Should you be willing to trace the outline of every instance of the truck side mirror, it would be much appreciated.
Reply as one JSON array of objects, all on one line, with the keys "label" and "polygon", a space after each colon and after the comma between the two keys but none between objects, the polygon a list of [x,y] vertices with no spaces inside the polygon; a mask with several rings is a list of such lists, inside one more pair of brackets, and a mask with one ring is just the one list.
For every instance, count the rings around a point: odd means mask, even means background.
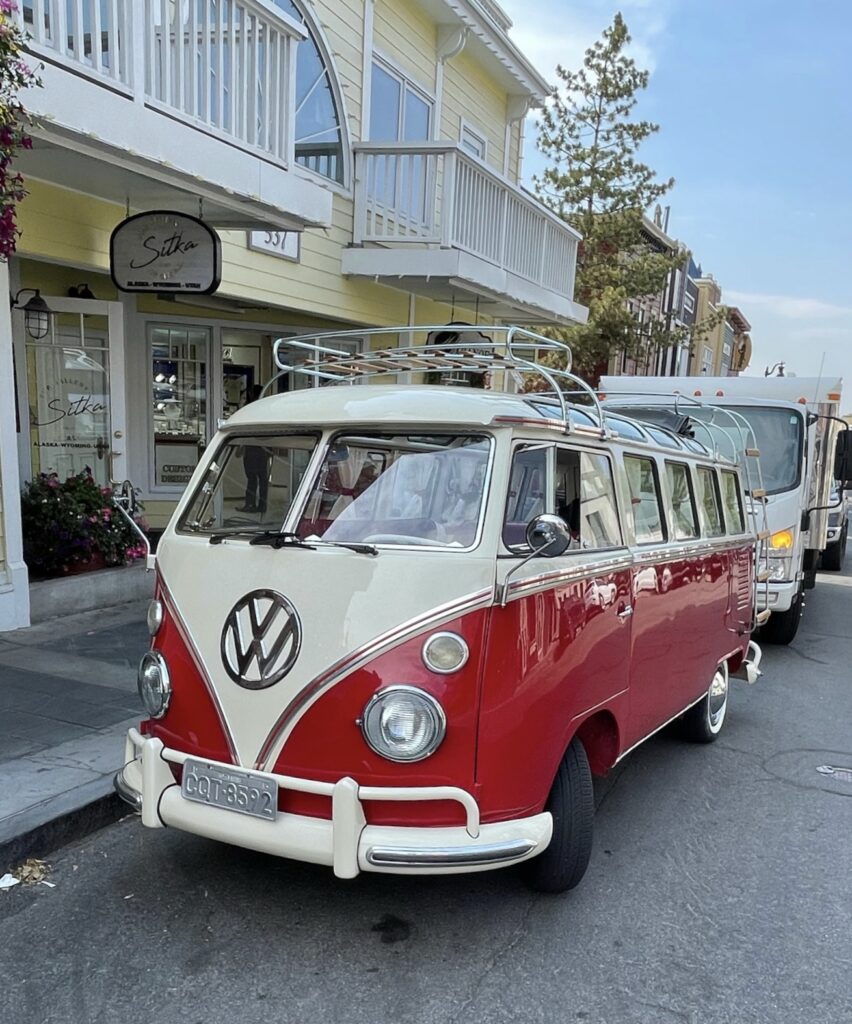
[{"label": "truck side mirror", "polygon": [[835,451],[834,470],[834,478],[838,480],[842,489],[852,488],[852,432],[849,427],[838,434]]}]

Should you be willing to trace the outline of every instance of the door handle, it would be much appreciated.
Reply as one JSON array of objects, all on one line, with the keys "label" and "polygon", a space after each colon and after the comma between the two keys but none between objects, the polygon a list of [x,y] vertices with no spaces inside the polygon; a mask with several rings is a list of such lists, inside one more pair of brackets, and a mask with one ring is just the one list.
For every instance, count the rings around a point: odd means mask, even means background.
[{"label": "door handle", "polygon": [[627,605],[620,610],[617,614],[617,616],[620,620],[624,621],[630,618],[633,614],[634,610],[632,605]]}]

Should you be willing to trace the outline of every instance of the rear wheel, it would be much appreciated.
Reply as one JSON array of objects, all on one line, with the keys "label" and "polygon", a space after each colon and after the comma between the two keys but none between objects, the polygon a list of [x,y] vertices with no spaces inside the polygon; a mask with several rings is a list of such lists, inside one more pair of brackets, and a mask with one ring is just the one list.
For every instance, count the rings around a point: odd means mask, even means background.
[{"label": "rear wheel", "polygon": [[789,609],[781,612],[773,611],[767,623],[761,628],[760,635],[762,640],[775,645],[786,645],[792,642],[797,633],[803,610],[804,604],[803,590],[800,588]]},{"label": "rear wheel", "polygon": [[535,890],[552,893],[564,892],[576,886],[585,874],[591,854],[594,810],[592,777],[586,753],[581,741],[575,737],[561,762],[549,796],[546,808],[553,816],[553,833],[551,841],[545,851],[523,865],[527,883]]},{"label": "rear wheel", "polygon": [[845,558],[848,526],[844,526],[839,538],[835,543],[825,549],[822,554],[821,563],[821,568],[826,571],[841,571]]},{"label": "rear wheel", "polygon": [[706,696],[681,717],[681,731],[684,738],[692,742],[709,743],[715,741],[722,729],[727,712],[729,689],[729,676],[727,664],[723,663],[717,670]]}]

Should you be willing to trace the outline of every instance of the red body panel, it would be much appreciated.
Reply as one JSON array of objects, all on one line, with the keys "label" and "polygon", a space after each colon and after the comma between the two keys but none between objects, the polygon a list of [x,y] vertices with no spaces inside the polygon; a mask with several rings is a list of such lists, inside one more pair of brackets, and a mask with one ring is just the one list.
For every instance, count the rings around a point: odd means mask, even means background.
[{"label": "red body panel", "polygon": [[[184,639],[179,621],[169,601],[164,599],[164,619],[151,646],[166,658],[172,684],[172,694],[167,713],[162,719],[148,720],[142,723],[142,733],[158,737],[166,746],[194,755],[226,763],[234,763],[216,706],[209,692],[203,676],[192,655],[188,640]],[[163,594],[158,591],[158,597],[163,601]]]},{"label": "red body panel", "polygon": [[[319,698],[297,723],[276,762],[275,772],[334,782],[348,774],[362,785],[391,786],[457,786],[473,793],[481,662],[488,611],[476,611],[441,626],[439,630],[456,632],[466,640],[472,654],[463,669],[448,676],[431,672],[422,661],[421,651],[424,640],[437,630],[431,629],[373,660],[369,665],[350,674]],[[447,716],[447,736],[435,754],[420,763],[399,764],[378,756],[366,743],[357,720],[376,689],[397,683],[415,684],[438,698]],[[451,802],[401,803],[366,802],[365,811],[369,823],[438,825],[465,823],[461,806]],[[303,813],[319,813],[330,818],[329,801],[287,792],[280,806]]]},{"label": "red body panel", "polygon": [[630,601],[630,573],[625,570],[555,587],[492,609],[484,676],[477,772],[484,820],[515,817],[542,810],[566,746],[583,718],[594,708],[609,709],[619,722],[626,714],[629,667],[630,620],[617,617]]}]

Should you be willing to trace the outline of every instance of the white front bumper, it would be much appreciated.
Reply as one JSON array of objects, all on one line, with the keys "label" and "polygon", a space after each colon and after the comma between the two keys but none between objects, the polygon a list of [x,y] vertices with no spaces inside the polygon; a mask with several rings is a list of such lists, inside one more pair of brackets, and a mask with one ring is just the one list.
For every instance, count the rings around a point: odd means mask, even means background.
[{"label": "white front bumper", "polygon": [[[481,825],[476,801],[466,791],[452,787],[409,788],[361,787],[348,776],[332,784],[260,772],[280,787],[332,797],[332,820],[280,812],[273,822],[184,799],[169,764],[182,764],[188,755],[166,748],[158,738],[142,736],[135,728],[128,731],[124,766],[115,776],[116,791],[142,815],[143,824],[149,827],[172,826],[188,832],[278,856],[330,866],[339,878],[353,878],[361,871],[401,874],[470,872],[491,869],[528,859],[545,850],[552,836],[552,817],[548,812],[510,821]],[[467,826],[447,827],[407,827],[367,825],[363,809],[364,800],[400,801],[455,800],[466,809]]]},{"label": "white front bumper", "polygon": [[761,611],[767,608],[771,611],[786,611],[791,607],[799,588],[799,583],[794,581],[782,582],[769,581],[768,583],[758,583],[757,588],[757,610]]}]

